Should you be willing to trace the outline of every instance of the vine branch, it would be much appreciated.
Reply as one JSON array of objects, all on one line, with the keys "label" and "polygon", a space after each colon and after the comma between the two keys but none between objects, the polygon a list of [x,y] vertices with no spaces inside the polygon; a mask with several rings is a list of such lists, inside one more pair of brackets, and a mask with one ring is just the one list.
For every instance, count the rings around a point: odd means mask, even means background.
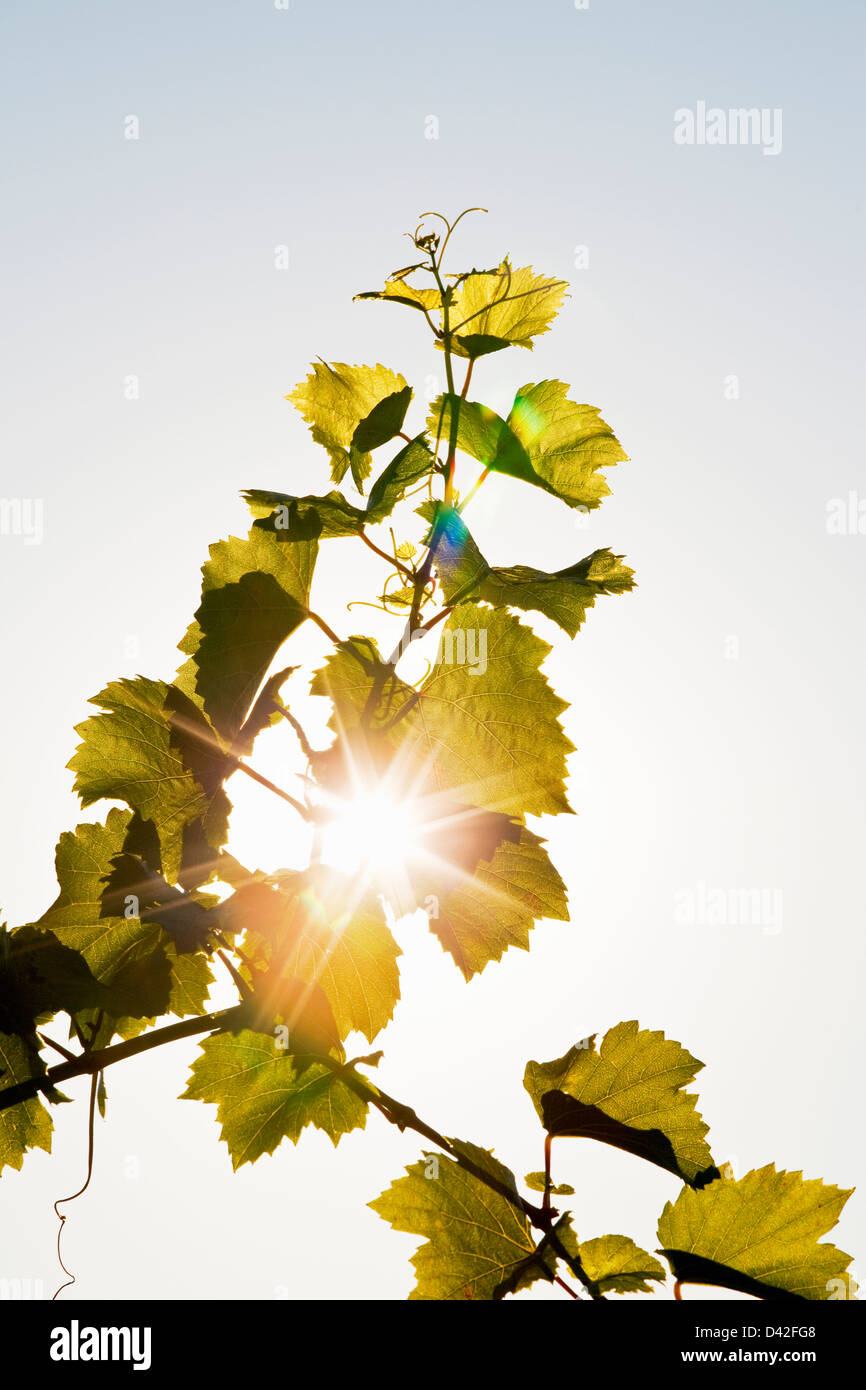
[{"label": "vine branch", "polygon": [[49,1090],[55,1086],[81,1075],[92,1075],[119,1061],[143,1053],[170,1042],[207,1032],[226,1031],[235,1026],[242,1026],[245,1009],[244,1005],[237,1005],[206,1015],[191,1017],[108,1047],[80,1054],[72,1059],[49,1068],[43,1075],[30,1078],[0,1091],[0,1112]]}]

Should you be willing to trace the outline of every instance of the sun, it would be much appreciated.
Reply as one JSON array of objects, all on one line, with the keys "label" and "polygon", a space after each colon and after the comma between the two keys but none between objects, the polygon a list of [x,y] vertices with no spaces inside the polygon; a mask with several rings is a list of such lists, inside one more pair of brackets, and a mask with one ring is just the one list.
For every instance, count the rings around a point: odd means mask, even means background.
[{"label": "sun", "polygon": [[360,793],[346,801],[334,800],[328,807],[328,817],[322,830],[321,861],[352,876],[365,871],[383,874],[396,874],[405,869],[410,860],[421,851],[421,828],[418,823],[417,812],[411,802],[391,794],[387,789],[380,787],[367,793]]}]

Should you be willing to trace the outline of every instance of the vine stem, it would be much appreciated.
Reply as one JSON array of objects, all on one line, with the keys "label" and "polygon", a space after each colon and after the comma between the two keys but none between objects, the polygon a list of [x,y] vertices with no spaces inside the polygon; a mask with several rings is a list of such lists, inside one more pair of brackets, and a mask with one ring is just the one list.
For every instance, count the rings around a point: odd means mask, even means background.
[{"label": "vine stem", "polygon": [[231,758],[235,770],[241,771],[290,805],[307,821],[311,820],[311,812],[303,804],[261,774],[239,759]]},{"label": "vine stem", "polygon": [[543,1208],[545,1211],[550,1210],[551,1178],[552,1137],[548,1132],[545,1136],[544,1153],[545,1159],[544,1182]]},{"label": "vine stem", "polygon": [[585,1288],[593,1299],[604,1299],[597,1284],[589,1278],[579,1258],[571,1255],[561,1243],[553,1228],[554,1211],[537,1207],[523,1198],[512,1188],[462,1154],[447,1138],[418,1116],[414,1109],[390,1096],[376,1085],[353,1070],[354,1063],[341,1064],[326,1056],[316,1058],[337,1074],[359,1097],[374,1105],[387,1120],[401,1130],[411,1129],[439,1147],[460,1167],[506,1200],[526,1217],[535,1228],[543,1232],[549,1245]]},{"label": "vine stem", "polygon": [[[209,731],[204,731],[190,720],[175,715],[173,723],[189,737],[194,739],[225,760],[226,764],[234,771],[240,771],[293,807],[306,821],[312,818],[307,807],[247,764],[230,751],[223,751],[216,739]],[[316,619],[321,626],[324,620]],[[334,637],[335,643],[340,640]]]},{"label": "vine stem", "polygon": [[42,1033],[37,1032],[37,1036],[39,1040],[43,1045],[48,1046],[55,1050],[67,1060],[72,1061],[76,1060],[76,1055],[69,1050],[64,1046]]},{"label": "vine stem", "polygon": [[338,635],[334,632],[323,618],[312,610],[307,608],[303,610],[306,616],[318,626],[329,638],[335,645],[339,645],[341,641]]},{"label": "vine stem", "polygon": [[485,468],[480,475],[466,496],[459,505],[457,510],[461,514],[476,495],[491,471],[489,468]]},{"label": "vine stem", "polygon": [[363,530],[359,530],[357,534],[369,549],[392,565],[411,581],[415,580],[415,573],[395,557],[389,556],[387,552],[383,550],[373,543]]},{"label": "vine stem", "polygon": [[69,1061],[56,1064],[40,1076],[30,1078],[0,1091],[0,1111],[32,1098],[42,1092],[50,1091],[54,1086],[82,1075],[93,1075],[122,1060],[143,1053],[167,1043],[207,1032],[224,1031],[242,1023],[244,1006],[236,1005],[210,1014],[191,1017],[108,1047],[80,1054]]},{"label": "vine stem", "polygon": [[296,734],[302,750],[308,761],[315,756],[315,751],[312,747],[302,726],[289,709],[283,706],[278,701],[274,701],[274,708],[280,715],[286,719]]},{"label": "vine stem", "polygon": [[[517,1191],[462,1154],[445,1136],[419,1117],[413,1108],[389,1095],[354,1069],[354,1063],[341,1063],[329,1056],[316,1054],[315,1059],[333,1072],[366,1103],[374,1105],[387,1120],[401,1130],[411,1129],[441,1149],[460,1167],[506,1200],[526,1217],[535,1228],[543,1232],[549,1245],[594,1299],[603,1299],[597,1284],[589,1278],[580,1260],[565,1249],[553,1229],[554,1211],[541,1209],[520,1196]],[[42,1074],[0,1091],[0,1112],[79,1075],[92,1075],[92,1094],[95,1098],[99,1073],[115,1063],[175,1041],[203,1033],[224,1032],[244,1024],[245,1006],[241,1004],[203,1016],[194,1016],[115,1045],[83,1053],[72,1060],[57,1064]]]},{"label": "vine stem", "polygon": [[[450,309],[451,291],[446,289],[436,260],[435,253],[431,251],[431,269],[441,296],[443,326],[442,341],[445,359],[446,377],[449,395],[454,398],[454,384],[451,349],[450,320]],[[435,527],[425,558],[415,577],[415,589],[407,627],[409,634],[417,627],[422,597],[430,576],[440,533]],[[448,456],[446,466],[444,505],[450,508],[456,455],[457,431],[459,406],[450,411]]]},{"label": "vine stem", "polygon": [[[60,1223],[57,1240],[58,1259],[68,1279],[55,1293],[54,1299],[75,1280],[60,1256],[61,1236],[67,1218],[58,1208],[82,1195],[90,1184],[93,1168],[95,1111],[100,1076],[108,1066],[175,1041],[207,1033],[224,1033],[243,1026],[247,1017],[244,1003],[226,1009],[187,1018],[113,1045],[94,1050],[92,1044],[77,1056],[47,1037],[38,1039],[60,1053],[64,1060],[36,1076],[0,1091],[0,1111],[6,1110],[77,1076],[91,1075],[87,1174],[84,1184],[74,1196],[57,1200],[54,1207]],[[587,1274],[579,1257],[566,1250],[553,1228],[557,1213],[550,1203],[550,1135],[545,1140],[545,1191],[541,1208],[520,1196],[516,1189],[465,1155],[457,1145],[424,1120],[410,1106],[389,1095],[354,1069],[365,1058],[342,1064],[330,1056],[317,1054],[315,1060],[326,1066],[366,1103],[373,1105],[386,1120],[402,1132],[410,1129],[442,1151],[460,1168],[509,1203],[544,1236],[544,1244],[560,1258],[593,1299],[604,1298],[598,1286]],[[460,402],[466,400],[475,361],[470,358],[459,398],[455,396],[451,346],[453,330],[449,319],[453,289],[446,289],[440,273],[442,258],[453,228],[446,223],[449,231],[438,260],[431,251],[431,268],[442,297],[443,331],[433,330],[443,342],[447,383],[453,406],[450,421],[448,455],[445,467],[445,508],[452,507]],[[358,534],[368,548],[414,583],[414,593],[409,624],[410,631],[418,625],[423,596],[427,587],[441,533],[434,532],[422,565],[414,570],[382,550],[359,527]],[[308,808],[232,754],[225,755],[227,763],[287,802],[307,821],[312,818]],[[303,612],[335,645],[342,641],[322,617],[306,607]],[[216,952],[243,994],[247,989],[223,950]],[[452,611],[449,604],[418,630],[428,632]],[[556,1274],[553,1279],[573,1300],[581,1296]],[[289,711],[275,706],[292,723],[304,746],[305,737]],[[486,468],[465,501],[471,500],[488,474]],[[677,1282],[673,1296],[680,1298],[680,1286]],[[400,430],[400,437],[411,443],[410,437]]]},{"label": "vine stem", "polygon": [[100,1072],[96,1071],[92,1074],[89,1103],[88,1138],[88,1157],[86,1178],[82,1187],[74,1194],[66,1198],[57,1199],[54,1204],[54,1209],[60,1223],[57,1235],[57,1258],[63,1272],[68,1276],[66,1282],[60,1285],[53,1296],[52,1301],[56,1300],[62,1291],[76,1282],[76,1277],[64,1264],[61,1254],[61,1240],[67,1216],[59,1211],[59,1206],[67,1204],[82,1196],[89,1186],[92,1177],[95,1139],[95,1112]]}]

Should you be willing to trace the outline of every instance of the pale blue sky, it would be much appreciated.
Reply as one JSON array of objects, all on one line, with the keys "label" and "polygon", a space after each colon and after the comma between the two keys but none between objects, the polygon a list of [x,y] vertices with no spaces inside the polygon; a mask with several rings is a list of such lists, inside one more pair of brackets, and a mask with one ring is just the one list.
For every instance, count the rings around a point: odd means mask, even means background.
[{"label": "pale blue sky", "polygon": [[[327,468],[285,396],[315,357],[387,363],[419,387],[442,367],[411,314],[350,300],[412,257],[402,234],[425,208],[488,207],[453,247],[459,265],[486,264],[504,254],[573,283],[561,320],[530,354],[515,350],[478,365],[473,393],[501,408],[521,383],[558,375],[605,414],[632,458],[611,477],[614,495],[582,531],[569,513],[500,479],[474,507],[477,538],[491,561],[559,567],[604,544],[626,554],[638,573],[638,593],[600,602],[573,645],[559,644],[548,673],[571,704],[573,817],[541,827],[570,886],[574,923],[540,925],[531,954],[514,953],[466,987],[432,941],[406,938],[403,1005],[386,1035],[382,1083],[446,1131],[490,1146],[520,1174],[540,1166],[537,1126],[520,1084],[525,1060],[559,1055],[573,1040],[632,1016],[679,1039],[708,1064],[698,1086],[715,1153],[743,1170],[771,1161],[850,1187],[862,1169],[862,1119],[850,1100],[859,1080],[863,901],[862,598],[866,535],[827,535],[827,502],[865,488],[862,457],[863,7],[852,4],[750,3],[509,3],[374,4],[160,3],[6,5],[3,20],[4,293],[2,497],[42,499],[46,535],[38,547],[2,534],[4,783],[0,901],[11,924],[35,918],[54,897],[53,842],[82,819],[65,768],[88,697],[121,673],[171,674],[209,542],[247,527],[240,487],[322,490]],[[195,1046],[168,1049],[109,1073],[110,1119],[99,1131],[94,1189],[71,1211],[65,1244],[83,1296],[406,1296],[412,1243],[364,1208],[419,1150],[375,1119],[336,1150],[317,1134],[233,1176],[209,1107],[177,1101]],[[4,1175],[0,1273],[55,1280],[53,1199],[79,1185],[85,1154],[84,1107],[56,1111],[55,1156],[31,1155],[22,1175]],[[577,1143],[561,1154],[562,1177],[588,1193],[577,1219],[582,1236],[623,1230],[653,1249],[655,1216],[676,1184],[623,1155]],[[676,146],[674,111],[696,106],[782,108],[783,148]],[[783,891],[783,930],[677,925],[675,896],[705,886]],[[231,784],[239,840],[291,853],[289,821],[262,826],[260,801]],[[316,599],[341,631],[357,630],[341,599],[348,551],[329,550]],[[848,1250],[864,1249],[863,1201],[855,1196],[836,1238]],[[182,1251],[196,1251],[197,1285],[186,1283]],[[126,116],[140,118],[141,139],[123,139]],[[274,246],[289,246],[289,270],[274,269]],[[127,376],[139,377],[140,399],[123,398]],[[575,247],[589,247],[589,268],[575,269]]]}]

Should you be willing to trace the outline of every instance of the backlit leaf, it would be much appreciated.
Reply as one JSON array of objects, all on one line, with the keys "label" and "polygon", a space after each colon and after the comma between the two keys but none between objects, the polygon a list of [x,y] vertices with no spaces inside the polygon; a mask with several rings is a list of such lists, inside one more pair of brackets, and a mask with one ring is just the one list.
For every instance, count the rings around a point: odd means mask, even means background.
[{"label": "backlit leaf", "polygon": [[500,959],[509,946],[529,950],[529,933],[535,922],[544,918],[568,920],[567,896],[563,881],[543,848],[543,841],[526,828],[521,826],[518,843],[504,839],[497,847],[491,860],[478,862],[470,877],[465,877],[453,888],[436,898],[436,916],[431,917],[430,927],[468,980],[491,961]]},{"label": "backlit leaf", "polygon": [[11,932],[0,926],[0,1033],[32,1037],[35,1021],[61,1011],[72,1013],[89,1008],[95,1008],[106,1002],[106,990],[92,974],[86,962],[79,953],[63,943],[51,932],[30,923]]},{"label": "backlit leaf", "polygon": [[553,693],[539,667],[551,648],[510,614],[462,605],[455,609],[444,626],[436,664],[421,687],[420,695],[394,729],[400,735],[400,757],[425,768],[436,790],[459,793],[460,801],[512,815],[558,813],[570,810],[565,793],[566,755],[574,749],[557,720],[566,703]]},{"label": "backlit leaf", "polygon": [[306,609],[284,591],[273,576],[255,572],[244,575],[239,582],[207,591],[196,614],[201,636],[195,657],[198,668],[197,689],[202,696],[205,710],[220,733],[227,739],[232,740],[242,725],[254,697],[277,651],[286,639],[306,618]]},{"label": "backlit leaf", "polygon": [[451,603],[457,595],[462,600],[484,601],[495,607],[507,607],[540,612],[555,622],[573,638],[599,594],[627,592],[634,587],[633,571],[607,549],[598,550],[572,566],[551,573],[525,566],[491,567],[481,554],[459,513],[453,508],[446,512],[435,504],[432,508],[419,508],[434,521],[440,534],[435,562],[446,600]]},{"label": "backlit leaf", "polygon": [[697,1097],[683,1090],[703,1066],[682,1047],[659,1032],[640,1030],[637,1022],[631,1020],[607,1031],[597,1052],[592,1038],[569,1050],[564,1057],[545,1064],[529,1062],[523,1082],[547,1131],[553,1135],[594,1138],[639,1156],[682,1177],[687,1182],[698,1186],[717,1175],[704,1137],[708,1129],[696,1109]]},{"label": "backlit leaf", "polygon": [[39,921],[38,926],[53,933],[61,943],[81,953],[94,978],[108,989],[104,1009],[114,1017],[150,1018],[168,1011],[171,986],[170,965],[161,930],[156,924],[142,922],[135,916],[101,917],[103,878],[110,870],[111,859],[122,851],[129,815],[115,809],[110,811],[105,824],[83,824],[61,836],[56,849],[55,864],[60,891],[55,901]]},{"label": "backlit leaf", "polygon": [[[412,1259],[418,1281],[409,1298],[415,1300],[490,1300],[501,1283],[536,1250],[527,1218],[510,1202],[443,1154],[432,1154],[407,1168],[407,1173],[368,1205],[395,1229],[426,1238]],[[514,1175],[487,1152],[471,1144],[451,1141],[462,1154],[516,1192]]]},{"label": "backlit leaf", "polygon": [[193,1063],[190,1082],[182,1097],[216,1104],[222,1139],[226,1142],[234,1169],[274,1151],[285,1137],[296,1143],[303,1129],[310,1124],[326,1133],[336,1146],[341,1136],[366,1124],[367,1107],[339,1077],[320,1062],[300,1068],[293,1057],[278,1046],[278,1038],[244,1029],[236,1034],[221,1034],[208,1038],[201,1046],[199,1058]]},{"label": "backlit leaf", "polygon": [[485,405],[446,393],[433,402],[428,419],[428,430],[433,438],[449,441],[451,436],[452,417],[456,417],[456,448],[472,457],[489,470],[506,474],[550,491],[544,479],[534,470],[526,449],[501,417]]},{"label": "backlit leaf", "polygon": [[356,535],[367,519],[364,509],[353,506],[340,492],[334,490],[323,496],[308,495],[301,497],[274,491],[254,489],[244,491],[242,495],[253,513],[258,519],[253,525],[258,529],[291,534],[298,521],[308,523],[312,517],[318,523],[319,533],[323,539]]},{"label": "backlit leaf", "polygon": [[[212,977],[204,955],[179,954],[170,935],[155,922],[142,921],[137,915],[103,917],[103,896],[114,858],[123,852],[130,820],[129,814],[113,808],[104,824],[84,824],[60,836],[55,861],[60,891],[57,898],[36,926],[53,933],[62,944],[80,953],[89,970],[106,994],[100,994],[99,1007],[120,1025],[114,1031],[127,1032],[126,1019],[150,1019],[169,1011],[182,1016],[203,1012]],[[95,1002],[86,1012],[87,1018],[94,1016]]]},{"label": "backlit leaf", "polygon": [[697,1192],[685,1187],[675,1202],[666,1204],[659,1221],[658,1240],[677,1280],[730,1288],[764,1298],[794,1297],[813,1300],[832,1299],[852,1257],[819,1239],[834,1226],[851,1192],[816,1180],[804,1180],[801,1172],[783,1172],[770,1165],[739,1178],[722,1177]]},{"label": "backlit leaf", "polygon": [[551,648],[509,614],[463,605],[454,610],[444,628],[436,664],[418,692],[406,685],[381,660],[374,644],[365,638],[344,642],[312,681],[312,693],[330,695],[335,705],[332,726],[345,737],[356,731],[365,710],[366,745],[371,757],[381,759],[383,766],[396,756],[407,785],[454,797],[464,804],[516,816],[570,811],[565,795],[566,754],[573,750],[556,717],[567,706],[552,691],[538,666]]},{"label": "backlit leaf", "polygon": [[85,807],[103,798],[125,802],[154,826],[159,837],[163,872],[169,881],[176,881],[183,856],[185,831],[198,821],[203,827],[207,842],[215,849],[226,840],[229,803],[218,784],[205,788],[189,767],[193,760],[201,779],[208,780],[204,768],[215,768],[214,782],[219,783],[219,767],[208,747],[215,740],[200,712],[177,689],[143,677],[115,681],[90,701],[105,711],[76,727],[83,740],[68,767],[76,772],[75,786]]},{"label": "backlit leaf", "polygon": [[[51,1144],[52,1121],[47,1109],[37,1096],[0,1110],[0,1172],[7,1167],[17,1170],[21,1169],[25,1152],[36,1147],[50,1152]],[[38,1053],[34,1038],[27,1039],[15,1034],[9,1035],[0,1033],[0,1093],[11,1087],[44,1075],[45,1067]]]},{"label": "backlit leaf", "polygon": [[433,403],[427,425],[432,434],[450,440],[452,414],[456,415],[456,447],[491,471],[506,474],[540,488],[574,508],[593,510],[611,491],[600,470],[628,458],[596,408],[575,403],[567,398],[567,387],[559,381],[544,381],[520,388],[506,421],[483,404],[444,394]]},{"label": "backlit leaf", "polygon": [[666,1277],[664,1267],[655,1257],[638,1247],[632,1239],[623,1235],[610,1235],[578,1241],[567,1219],[556,1228],[559,1238],[569,1253],[578,1257],[588,1278],[594,1282],[602,1294],[653,1293],[651,1281],[664,1284]]},{"label": "backlit leaf", "polygon": [[407,282],[403,277],[410,270],[419,270],[421,266],[414,266],[401,273],[396,274],[387,280],[382,290],[361,292],[353,297],[357,300],[375,299],[399,303],[422,311],[433,312],[441,308],[441,297],[437,287],[417,287]]},{"label": "backlit leaf", "polygon": [[546,380],[520,387],[507,420],[508,429],[524,448],[534,474],[541,480],[539,485],[553,493],[571,507],[595,509],[611,491],[600,470],[627,460],[627,456],[613,433],[596,408],[571,401],[567,396],[568,386],[556,380]]},{"label": "backlit leaf", "polygon": [[318,527],[304,517],[290,534],[253,527],[246,538],[231,537],[209,547],[209,559],[202,568],[202,603],[179,647],[191,658],[179,672],[177,684],[192,700],[197,700],[221,734],[230,741],[236,735],[277,650],[305,616],[317,554]]},{"label": "backlit leaf", "polygon": [[403,447],[370,488],[365,519],[370,524],[378,524],[391,514],[395,505],[404,497],[406,491],[430,472],[433,461],[429,446],[422,436],[417,436]]},{"label": "backlit leaf", "polygon": [[222,910],[234,931],[243,928],[249,937],[258,938],[254,954],[287,976],[319,985],[330,1004],[340,1040],[352,1031],[359,1031],[370,1041],[389,1023],[399,996],[398,948],[377,904],[348,877],[323,865],[314,865],[291,879],[289,887],[283,890],[259,883],[238,891]]},{"label": "backlit leaf", "polygon": [[[523,1181],[530,1190],[544,1193],[546,1187],[545,1174],[540,1170],[526,1175]],[[567,1183],[551,1184],[549,1191],[553,1195],[574,1195],[575,1189]]]},{"label": "backlit leaf", "polygon": [[350,468],[359,491],[371,468],[370,451],[391,439],[400,431],[412,393],[403,377],[382,366],[351,366],[346,363],[314,363],[312,373],[287,396],[310,426],[314,440],[325,447],[331,460],[331,479],[339,483]]},{"label": "backlit leaf", "polygon": [[371,486],[366,508],[354,507],[340,492],[332,491],[324,496],[297,497],[282,493],[262,490],[247,490],[242,494],[258,520],[254,524],[257,528],[292,534],[301,523],[315,521],[323,538],[354,536],[366,525],[377,525],[387,518],[408,490],[431,471],[433,460],[429,448],[421,435],[404,446]]},{"label": "backlit leaf", "polygon": [[560,308],[567,289],[565,281],[533,274],[532,267],[513,268],[506,257],[495,272],[472,272],[459,286],[451,306],[450,327],[456,338],[453,350],[460,356],[482,356],[478,349],[491,339],[532,349],[534,338],[547,331]]}]

